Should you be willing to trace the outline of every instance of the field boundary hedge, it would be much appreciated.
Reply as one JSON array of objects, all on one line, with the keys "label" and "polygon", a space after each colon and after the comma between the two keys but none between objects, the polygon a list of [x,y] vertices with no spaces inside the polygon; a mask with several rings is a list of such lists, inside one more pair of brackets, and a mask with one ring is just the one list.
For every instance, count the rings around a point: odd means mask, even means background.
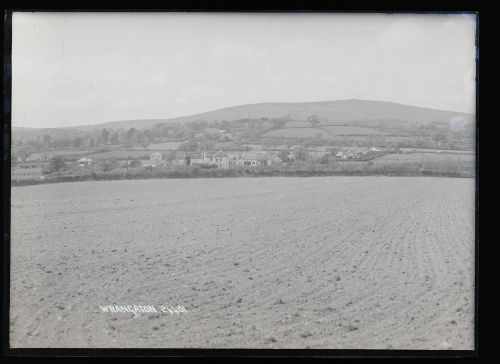
[{"label": "field boundary hedge", "polygon": [[185,168],[174,170],[141,170],[128,173],[109,171],[111,172],[93,172],[88,175],[63,175],[47,176],[43,179],[11,180],[11,186],[21,186],[51,183],[68,182],[115,180],[146,179],[171,179],[194,178],[231,178],[254,177],[309,177],[332,176],[379,176],[402,177],[434,177],[469,178],[474,177],[474,171],[470,169],[466,169],[458,171],[451,171],[429,170],[416,167],[403,169],[399,168],[392,168],[388,166],[375,167],[356,170],[343,169],[313,168],[296,169],[278,168],[249,168],[245,169],[241,168],[219,169]]}]

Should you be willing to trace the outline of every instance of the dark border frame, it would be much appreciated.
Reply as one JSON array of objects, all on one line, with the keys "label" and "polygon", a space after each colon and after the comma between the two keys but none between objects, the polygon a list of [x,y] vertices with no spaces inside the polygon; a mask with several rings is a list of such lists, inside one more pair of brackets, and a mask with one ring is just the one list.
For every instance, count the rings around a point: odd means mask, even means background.
[{"label": "dark border frame", "polygon": [[[134,8],[116,9],[111,6],[84,7],[75,9],[48,8],[12,9],[4,10],[4,47],[2,149],[2,181],[6,182],[2,191],[2,228],[3,232],[2,257],[2,328],[1,332],[2,354],[8,356],[41,357],[61,356],[84,357],[102,356],[107,357],[124,357],[128,356],[143,357],[254,357],[258,358],[262,357],[361,358],[477,358],[479,354],[479,52],[480,10],[477,2],[469,1],[439,2],[417,2],[422,6],[427,6],[426,11],[407,3],[395,2],[385,6],[361,8],[351,4],[347,7],[341,5],[336,8],[323,4],[318,5],[308,2],[307,6],[294,1],[280,7],[260,7],[253,4],[238,8],[222,2],[203,6],[197,3],[190,7],[189,1],[179,2],[173,1],[169,9],[138,9]],[[170,12],[174,11],[193,12],[201,11],[208,12],[289,12],[338,13],[436,13],[477,14],[476,27],[476,167],[475,190],[476,194],[475,211],[475,304],[474,350],[388,350],[340,349],[178,349],[174,348],[158,349],[130,348],[123,349],[45,348],[9,348],[10,268],[10,181],[11,177],[10,164],[11,118],[11,85],[12,15],[12,11],[20,11],[96,12],[100,11],[127,12]]]}]

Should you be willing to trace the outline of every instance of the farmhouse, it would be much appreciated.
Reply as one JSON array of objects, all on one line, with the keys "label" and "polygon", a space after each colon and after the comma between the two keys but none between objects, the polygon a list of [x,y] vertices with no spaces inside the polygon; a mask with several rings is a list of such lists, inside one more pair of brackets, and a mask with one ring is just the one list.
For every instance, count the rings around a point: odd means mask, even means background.
[{"label": "farmhouse", "polygon": [[268,166],[275,165],[279,165],[283,164],[283,163],[279,157],[276,155],[272,154],[266,156],[266,162]]},{"label": "farmhouse", "polygon": [[148,160],[141,160],[141,165],[144,167],[150,167],[154,168],[159,166],[163,166],[164,164],[165,163],[161,160],[155,160],[152,159]]},{"label": "farmhouse", "polygon": [[201,154],[197,154],[189,156],[187,165],[215,166],[218,168],[229,168],[229,156],[220,151],[216,153],[210,153],[202,152]]},{"label": "farmhouse", "polygon": [[340,151],[335,154],[335,157],[342,160],[355,159],[359,159],[360,157],[358,152],[356,151]]},{"label": "farmhouse", "polygon": [[226,153],[220,152],[208,156],[204,154],[204,159],[206,163],[214,165],[217,165],[217,168],[229,168],[229,157]]},{"label": "farmhouse", "polygon": [[190,153],[182,151],[177,151],[175,155],[175,157],[171,162],[172,165],[179,166],[189,166],[192,164],[192,160],[196,161],[197,157],[197,155]]},{"label": "farmhouse", "polygon": [[242,166],[259,166],[263,164],[265,162],[259,157],[245,157],[239,161],[239,165]]},{"label": "farmhouse", "polygon": [[257,152],[247,153],[241,152],[239,153],[234,153],[230,154],[229,161],[230,165],[239,166],[249,166],[270,165],[271,159],[274,159],[266,152]]},{"label": "farmhouse", "polygon": [[92,166],[93,162],[94,161],[90,158],[84,157],[78,160],[77,159],[76,165],[79,167],[88,167]]},{"label": "farmhouse", "polygon": [[151,152],[150,157],[150,161],[155,162],[161,162],[163,158],[163,156],[161,152],[160,152],[154,151],[156,152]]},{"label": "farmhouse", "polygon": [[202,154],[194,154],[187,157],[189,161],[189,165],[204,164],[208,164],[206,163],[205,162],[204,155]]},{"label": "farmhouse", "polygon": [[335,156],[336,158],[344,160],[348,159],[346,152],[342,151],[340,151],[335,154]]},{"label": "farmhouse", "polygon": [[271,165],[273,159],[275,158],[268,158],[267,153],[247,153],[240,155],[239,158],[234,161],[236,165],[241,166],[252,166]]}]

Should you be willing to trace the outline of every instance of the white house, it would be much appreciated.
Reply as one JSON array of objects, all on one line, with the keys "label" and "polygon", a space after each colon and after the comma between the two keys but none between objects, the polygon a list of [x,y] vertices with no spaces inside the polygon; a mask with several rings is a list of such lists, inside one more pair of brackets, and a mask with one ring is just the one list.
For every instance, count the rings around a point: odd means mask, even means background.
[{"label": "white house", "polygon": [[335,154],[335,156],[336,158],[344,160],[348,158],[346,153],[344,151],[340,151]]},{"label": "white house", "polygon": [[273,162],[274,158],[272,158],[268,157],[267,153],[247,153],[240,155],[238,159],[235,162],[236,165],[241,166],[252,166],[254,167],[264,165],[271,165]]},{"label": "white house", "polygon": [[400,150],[399,148],[400,152],[405,154],[408,153],[413,153],[414,151],[413,149],[409,148],[400,148]]},{"label": "white house", "polygon": [[229,156],[225,153],[221,152],[217,152],[219,153],[209,155],[207,156],[204,152],[204,159],[205,163],[215,165],[217,165],[217,168],[229,168]]},{"label": "white house", "polygon": [[93,162],[94,161],[90,158],[84,157],[80,159],[76,162],[76,165],[79,167],[87,167],[92,166]]},{"label": "white house", "polygon": [[217,166],[217,168],[229,168],[230,157],[226,154],[222,152],[212,153],[209,154],[204,152],[200,155],[195,155],[191,156],[190,161],[190,165],[208,165]]},{"label": "white house", "polygon": [[163,158],[163,156],[161,152],[155,151],[156,152],[151,152],[150,157],[150,161],[155,162],[161,162]]}]

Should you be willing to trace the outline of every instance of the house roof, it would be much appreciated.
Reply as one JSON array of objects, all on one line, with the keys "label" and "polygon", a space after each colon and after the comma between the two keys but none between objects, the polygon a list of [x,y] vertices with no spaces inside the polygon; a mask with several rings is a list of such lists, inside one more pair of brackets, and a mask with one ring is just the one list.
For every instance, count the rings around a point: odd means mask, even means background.
[{"label": "house roof", "polygon": [[221,151],[217,151],[219,152],[205,152],[205,157],[209,158],[220,157],[229,157],[229,155]]},{"label": "house roof", "polygon": [[94,161],[90,158],[84,157],[80,159],[76,162],[90,162]]},{"label": "house roof", "polygon": [[258,154],[246,154],[242,156],[243,161],[244,160],[253,160],[262,161],[270,158],[266,157],[266,155]]}]

